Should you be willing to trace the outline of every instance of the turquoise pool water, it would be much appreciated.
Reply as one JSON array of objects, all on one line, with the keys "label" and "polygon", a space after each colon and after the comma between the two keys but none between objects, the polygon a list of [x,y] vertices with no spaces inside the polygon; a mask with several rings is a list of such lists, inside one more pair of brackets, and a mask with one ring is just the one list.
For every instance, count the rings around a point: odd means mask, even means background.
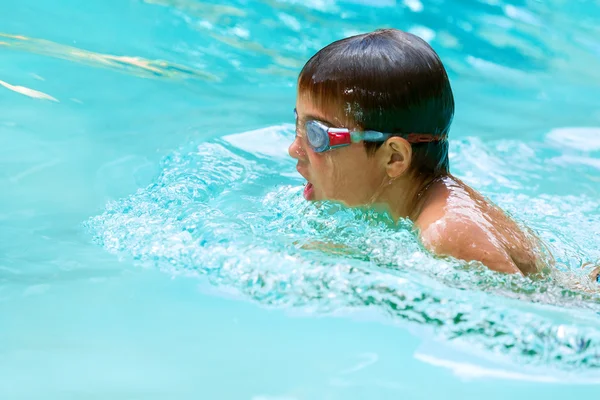
[{"label": "turquoise pool water", "polygon": [[[421,0],[208,2],[193,0],[49,0],[0,3],[0,399],[386,399],[485,398],[489,399],[580,398],[596,395],[600,381],[600,297],[585,276],[600,262],[600,86],[600,3],[593,1],[427,1]],[[307,58],[334,39],[386,26],[409,30],[430,41],[449,69],[458,109],[451,134],[451,170],[538,232],[558,261],[555,274],[540,282],[492,274],[478,267],[436,260],[424,252],[405,226],[392,229],[384,216],[364,215],[330,205],[317,208],[302,201],[302,181],[285,151],[291,140],[296,75]]]}]

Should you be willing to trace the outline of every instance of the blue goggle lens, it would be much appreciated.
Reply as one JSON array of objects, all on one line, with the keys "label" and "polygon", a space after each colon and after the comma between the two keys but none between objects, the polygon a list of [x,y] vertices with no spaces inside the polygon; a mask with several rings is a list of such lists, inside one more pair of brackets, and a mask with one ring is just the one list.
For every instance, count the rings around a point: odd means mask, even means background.
[{"label": "blue goggle lens", "polygon": [[307,139],[310,145],[314,151],[319,152],[325,151],[329,146],[329,142],[328,137],[327,130],[316,121],[309,121],[306,125],[306,129]]}]

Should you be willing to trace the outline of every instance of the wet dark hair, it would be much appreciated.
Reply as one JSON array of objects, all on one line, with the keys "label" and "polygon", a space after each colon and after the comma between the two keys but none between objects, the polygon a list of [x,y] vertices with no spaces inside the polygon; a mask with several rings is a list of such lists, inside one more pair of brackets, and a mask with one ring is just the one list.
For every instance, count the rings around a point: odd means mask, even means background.
[{"label": "wet dark hair", "polygon": [[[422,39],[409,33],[394,29],[385,29],[346,38],[332,43],[321,50],[308,61],[301,72],[298,81],[299,94],[308,96],[315,106],[338,115],[342,109],[347,123],[352,123],[364,130],[372,130],[400,135],[413,133],[430,134],[447,137],[454,114],[454,99],[446,71],[436,52]],[[413,161],[410,169],[417,174],[440,175],[449,173],[448,150],[448,140],[440,140],[427,143],[413,144]],[[366,151],[372,155],[383,143],[365,143]]]}]

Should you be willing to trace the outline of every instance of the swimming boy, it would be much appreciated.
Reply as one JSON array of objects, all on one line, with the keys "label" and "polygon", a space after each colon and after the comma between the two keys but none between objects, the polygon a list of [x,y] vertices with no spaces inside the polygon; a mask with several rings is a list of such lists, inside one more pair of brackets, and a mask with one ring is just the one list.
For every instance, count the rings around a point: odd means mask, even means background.
[{"label": "swimming boy", "polygon": [[469,261],[479,261],[491,269],[506,273],[530,274],[538,271],[541,265],[537,239],[521,228],[504,213],[478,193],[450,174],[448,156],[448,135],[454,112],[454,100],[447,73],[437,54],[424,40],[400,30],[388,29],[351,37],[333,43],[322,49],[307,62],[299,75],[296,108],[296,138],[289,148],[289,154],[297,160],[297,170],[307,181],[303,195],[308,201],[333,200],[351,207],[367,206],[385,210],[395,219],[406,218],[412,220],[424,246],[436,254]]}]

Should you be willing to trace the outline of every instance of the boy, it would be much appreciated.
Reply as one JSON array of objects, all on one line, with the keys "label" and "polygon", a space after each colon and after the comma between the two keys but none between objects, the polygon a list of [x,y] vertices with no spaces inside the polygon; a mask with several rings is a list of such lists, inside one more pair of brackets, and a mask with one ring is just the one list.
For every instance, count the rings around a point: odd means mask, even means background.
[{"label": "boy", "polygon": [[297,161],[297,171],[308,181],[303,194],[307,200],[334,200],[351,207],[364,206],[373,207],[389,212],[394,219],[405,218],[412,220],[425,247],[436,254],[471,261],[479,261],[491,269],[502,272],[528,274],[538,272],[541,266],[539,243],[535,237],[524,231],[497,207],[489,203],[484,197],[450,174],[449,170],[447,137],[454,113],[454,99],[446,71],[437,54],[426,42],[411,34],[393,28],[347,38],[333,43],[322,49],[306,63],[299,76],[296,109],[296,137],[288,152]]}]

